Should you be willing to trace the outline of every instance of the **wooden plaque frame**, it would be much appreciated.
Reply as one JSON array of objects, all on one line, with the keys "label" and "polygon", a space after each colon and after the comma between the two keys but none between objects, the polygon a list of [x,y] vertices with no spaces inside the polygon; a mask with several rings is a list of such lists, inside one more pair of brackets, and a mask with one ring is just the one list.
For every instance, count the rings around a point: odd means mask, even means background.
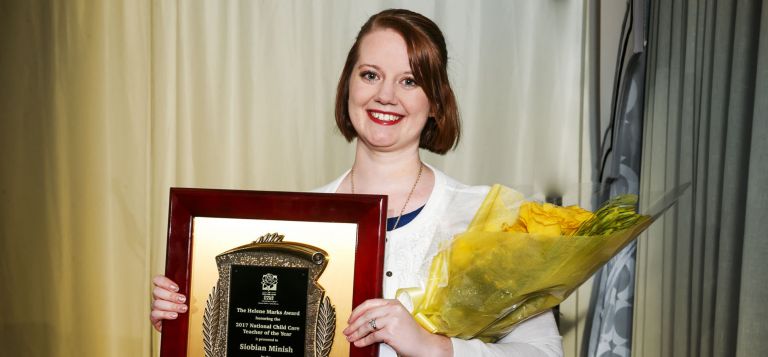
[{"label": "wooden plaque frame", "polygon": [[[165,275],[179,285],[179,292],[189,297],[192,277],[192,248],[194,243],[193,222],[194,217],[206,217],[342,223],[357,223],[357,244],[355,252],[354,274],[352,304],[353,308],[368,299],[382,297],[382,287],[384,250],[386,227],[386,196],[372,195],[278,192],[189,188],[170,188],[169,216]],[[187,356],[187,343],[189,323],[188,314],[179,314],[177,320],[164,320],[161,344],[161,357]],[[364,348],[350,347],[350,357],[378,357],[378,344]]]}]

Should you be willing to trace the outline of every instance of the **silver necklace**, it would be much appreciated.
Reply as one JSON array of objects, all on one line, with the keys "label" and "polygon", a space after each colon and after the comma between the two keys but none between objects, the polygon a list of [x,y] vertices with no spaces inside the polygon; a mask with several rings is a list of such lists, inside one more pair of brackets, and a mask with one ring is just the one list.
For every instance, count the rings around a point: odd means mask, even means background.
[{"label": "silver necklace", "polygon": [[[401,209],[397,219],[394,225],[392,230],[396,229],[403,214],[421,178],[424,165],[420,161],[420,166],[417,177],[408,195],[404,204]],[[351,193],[355,195],[354,171],[354,166],[350,171],[350,175]]]}]

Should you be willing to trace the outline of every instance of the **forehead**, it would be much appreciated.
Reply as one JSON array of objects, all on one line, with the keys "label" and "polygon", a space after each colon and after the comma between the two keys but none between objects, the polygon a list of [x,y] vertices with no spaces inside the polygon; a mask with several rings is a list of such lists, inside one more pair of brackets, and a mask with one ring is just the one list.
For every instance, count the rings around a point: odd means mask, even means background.
[{"label": "forehead", "polygon": [[400,34],[390,29],[377,29],[364,36],[360,43],[358,57],[358,65],[374,65],[388,70],[399,71],[411,71],[406,43]]}]

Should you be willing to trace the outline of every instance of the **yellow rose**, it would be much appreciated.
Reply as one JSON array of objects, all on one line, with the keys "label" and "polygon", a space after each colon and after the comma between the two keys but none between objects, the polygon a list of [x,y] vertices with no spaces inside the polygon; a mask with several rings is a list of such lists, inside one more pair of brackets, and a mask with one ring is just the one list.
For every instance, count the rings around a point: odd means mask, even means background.
[{"label": "yellow rose", "polygon": [[573,234],[583,222],[592,217],[592,213],[577,206],[562,207],[547,203],[527,202],[521,205],[517,221],[512,225],[504,225],[503,230],[509,232],[519,232],[544,235],[547,236],[567,236]]}]

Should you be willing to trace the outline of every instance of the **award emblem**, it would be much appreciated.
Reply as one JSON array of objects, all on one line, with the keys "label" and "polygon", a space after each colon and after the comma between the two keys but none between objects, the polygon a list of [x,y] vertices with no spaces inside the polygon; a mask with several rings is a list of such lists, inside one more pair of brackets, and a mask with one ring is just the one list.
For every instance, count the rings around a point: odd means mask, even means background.
[{"label": "award emblem", "polygon": [[335,308],[317,281],[328,264],[328,255],[324,250],[307,244],[283,241],[283,236],[275,233],[262,236],[255,242],[226,251],[216,257],[219,278],[208,298],[203,317],[203,347],[206,357],[235,356],[245,356],[269,354],[327,357],[330,353],[336,326],[336,315]]}]

